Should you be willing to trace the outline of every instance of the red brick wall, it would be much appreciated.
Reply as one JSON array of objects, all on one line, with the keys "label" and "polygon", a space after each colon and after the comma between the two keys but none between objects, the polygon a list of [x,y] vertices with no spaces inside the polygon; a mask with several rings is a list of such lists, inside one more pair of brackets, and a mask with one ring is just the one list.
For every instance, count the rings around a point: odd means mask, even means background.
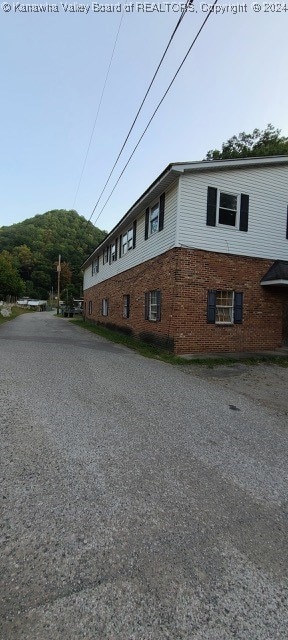
[{"label": "red brick wall", "polygon": [[[170,339],[174,339],[174,353],[222,352],[249,351],[272,349],[281,346],[283,334],[283,303],[287,297],[285,291],[260,286],[260,281],[274,261],[179,248],[169,251],[164,254],[124,272],[85,291],[86,317],[98,322],[131,329],[135,334],[151,333],[168,345]],[[227,289],[243,292],[243,323],[239,325],[224,326],[207,323],[207,293],[209,289]],[[145,291],[160,289],[162,293],[161,322],[152,322],[144,319],[145,301]],[[131,311],[129,320],[123,318],[123,294],[130,294]],[[103,317],[101,313],[101,298],[109,298],[109,317]],[[88,316],[88,300],[92,300],[92,314]]]}]

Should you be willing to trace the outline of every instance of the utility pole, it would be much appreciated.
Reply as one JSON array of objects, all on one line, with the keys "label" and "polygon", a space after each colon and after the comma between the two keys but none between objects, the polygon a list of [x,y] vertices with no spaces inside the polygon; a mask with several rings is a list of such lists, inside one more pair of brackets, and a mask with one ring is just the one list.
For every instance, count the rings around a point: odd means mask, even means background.
[{"label": "utility pole", "polygon": [[57,287],[57,315],[59,315],[59,311],[60,295],[60,283],[61,265],[61,256],[59,253],[59,259],[57,267],[57,274],[58,278]]}]

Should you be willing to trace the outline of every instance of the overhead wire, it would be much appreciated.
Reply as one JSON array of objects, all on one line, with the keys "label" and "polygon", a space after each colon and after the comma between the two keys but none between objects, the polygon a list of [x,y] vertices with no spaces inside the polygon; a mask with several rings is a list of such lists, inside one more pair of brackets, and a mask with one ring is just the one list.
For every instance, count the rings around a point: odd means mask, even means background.
[{"label": "overhead wire", "polygon": [[181,23],[189,7],[193,4],[194,0],[186,0],[186,3],[182,10],[181,14],[171,35],[164,51],[156,69],[144,96],[141,102],[136,114],[124,141],[110,172],[96,203],[90,216],[88,222],[90,221],[110,180],[110,179],[127,143],[129,138],[138,118],[146,100],[162,64],[170,46]]},{"label": "overhead wire", "polygon": [[[171,88],[174,82],[185,62],[188,56],[196,42],[204,27],[210,16],[213,11],[213,7],[217,4],[218,0],[214,0],[214,2],[211,9],[205,18],[202,24],[193,40],[179,66],[166,90],[154,111],[147,124],[144,130],[133,149],[115,184],[93,224],[95,225],[109,201],[126,169],[145,134],[164,100]],[[89,219],[90,221],[95,210],[96,205]]]},{"label": "overhead wire", "polygon": [[90,149],[100,110],[102,103],[103,98],[109,75],[114,55],[118,40],[123,18],[125,14],[121,12],[121,16],[113,47],[112,52],[108,66],[103,86],[95,118],[90,137],[84,160],[81,171],[73,203],[73,210],[75,205],[79,191],[83,176],[87,161],[88,156]]}]

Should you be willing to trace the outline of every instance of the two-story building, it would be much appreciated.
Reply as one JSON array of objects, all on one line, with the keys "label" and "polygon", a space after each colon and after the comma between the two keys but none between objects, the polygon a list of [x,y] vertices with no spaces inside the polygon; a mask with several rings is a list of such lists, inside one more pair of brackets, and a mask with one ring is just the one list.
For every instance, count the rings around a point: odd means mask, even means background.
[{"label": "two-story building", "polygon": [[86,318],[130,333],[148,341],[161,344],[178,354],[267,350],[280,347],[287,339],[288,279],[288,156],[179,163],[170,164],[146,190],[84,263],[84,305]]}]

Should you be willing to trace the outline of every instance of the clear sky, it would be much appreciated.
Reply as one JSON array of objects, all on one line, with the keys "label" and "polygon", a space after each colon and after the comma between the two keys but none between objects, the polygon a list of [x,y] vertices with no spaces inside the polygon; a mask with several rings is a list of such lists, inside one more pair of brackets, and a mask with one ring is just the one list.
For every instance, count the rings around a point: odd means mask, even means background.
[{"label": "clear sky", "polygon": [[[29,12],[23,10],[27,4],[1,2],[0,10],[1,95],[0,108],[1,147],[0,226],[12,224],[52,209],[75,209],[88,220],[180,13],[180,5],[175,3],[135,3],[132,11],[124,11],[117,45],[85,169],[76,201],[75,195],[121,16],[120,12],[96,11],[92,3],[84,3],[88,13],[64,11],[65,3],[56,3],[57,12]],[[219,2],[221,13],[211,15],[191,53],[96,225],[109,231],[170,161],[202,160],[210,148],[221,148],[222,142],[241,131],[249,132],[256,127],[262,129],[270,122],[288,135],[287,109],[288,99],[288,10],[272,11],[286,4],[259,3],[254,11],[255,3],[230,4]],[[186,13],[121,160],[93,217],[94,221],[148,120],[207,13],[207,4],[195,0],[195,12]],[[244,7],[241,12],[232,13],[231,7]],[[69,5],[79,9],[79,2]]]}]

